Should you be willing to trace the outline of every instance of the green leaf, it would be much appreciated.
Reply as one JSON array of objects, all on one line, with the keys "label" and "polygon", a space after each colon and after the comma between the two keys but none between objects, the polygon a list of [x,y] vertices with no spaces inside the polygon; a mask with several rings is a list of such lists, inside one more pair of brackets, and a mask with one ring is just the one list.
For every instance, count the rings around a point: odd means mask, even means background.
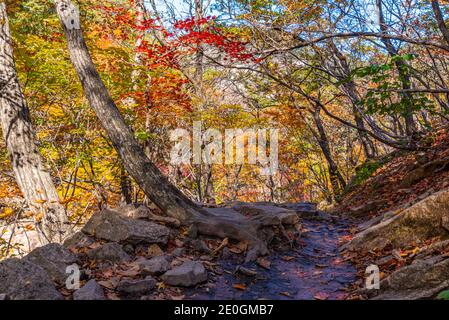
[{"label": "green leaf", "polygon": [[440,292],[437,297],[437,299],[442,300],[449,300],[449,290],[445,290],[445,291]]}]

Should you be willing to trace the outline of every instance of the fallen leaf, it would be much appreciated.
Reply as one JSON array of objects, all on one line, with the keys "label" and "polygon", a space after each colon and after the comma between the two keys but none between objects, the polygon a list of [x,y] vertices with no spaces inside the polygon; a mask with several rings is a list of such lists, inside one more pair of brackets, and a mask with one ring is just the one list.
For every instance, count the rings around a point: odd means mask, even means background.
[{"label": "fallen leaf", "polygon": [[233,288],[244,291],[245,290],[247,289],[246,285],[242,284],[235,284],[234,283]]},{"label": "fallen leaf", "polygon": [[258,258],[257,260],[257,264],[263,268],[269,270],[271,266],[271,262],[266,259],[262,258]]},{"label": "fallen leaf", "polygon": [[319,300],[326,300],[330,297],[329,296],[328,294],[323,292],[320,292],[314,295],[314,299]]},{"label": "fallen leaf", "polygon": [[112,290],[116,288],[118,284],[119,280],[118,278],[113,278],[106,280],[102,281],[98,281],[98,284],[108,289],[110,289]]},{"label": "fallen leaf", "polygon": [[285,261],[290,261],[294,259],[296,257],[288,256],[284,256],[281,258]]},{"label": "fallen leaf", "polygon": [[159,256],[163,255],[164,253],[160,247],[156,244],[152,244],[148,249],[147,253],[150,257]]}]

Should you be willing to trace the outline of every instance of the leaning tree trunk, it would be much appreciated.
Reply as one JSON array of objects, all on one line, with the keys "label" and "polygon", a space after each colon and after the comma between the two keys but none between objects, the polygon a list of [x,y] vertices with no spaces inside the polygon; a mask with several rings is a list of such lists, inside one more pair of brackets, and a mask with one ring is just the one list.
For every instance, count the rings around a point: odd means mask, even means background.
[{"label": "leaning tree trunk", "polygon": [[30,119],[28,107],[21,89],[14,62],[12,44],[5,4],[0,2],[0,121],[4,137],[17,183],[26,201],[36,218],[36,224],[42,243],[55,242],[62,242],[68,230],[68,220],[64,208],[60,203],[58,194],[48,171],[45,167],[43,159],[37,147],[35,134]]},{"label": "leaning tree trunk", "polygon": [[252,218],[245,216],[237,211],[228,208],[206,209],[201,207],[193,202],[174,186],[168,180],[148,158],[134,136],[132,130],[128,127],[101,79],[92,61],[79,24],[79,14],[70,0],[55,0],[57,12],[66,35],[71,60],[83,86],[84,92],[90,104],[108,135],[129,174],[132,176],[148,197],[152,201],[167,215],[177,219],[184,224],[191,224],[191,232],[192,236],[197,233],[208,235],[234,239],[246,242],[249,246],[246,259],[251,260],[262,254],[268,254],[266,242],[261,232],[263,228],[282,225],[282,221],[269,212],[261,213]]},{"label": "leaning tree trunk", "polygon": [[100,77],[94,65],[85,42],[80,26],[79,13],[70,0],[56,0],[56,9],[66,35],[71,61],[79,77],[86,96],[90,104],[108,135],[114,147],[118,153],[128,173],[132,176],[148,197],[153,202],[167,215],[182,221],[189,220],[199,208],[179,190],[171,184],[168,180],[148,158],[134,136],[132,130],[128,127]]},{"label": "leaning tree trunk", "polygon": [[438,27],[444,38],[445,42],[449,45],[449,31],[446,25],[444,17],[440,7],[439,2],[438,0],[432,0],[431,3],[435,18],[436,18]]}]

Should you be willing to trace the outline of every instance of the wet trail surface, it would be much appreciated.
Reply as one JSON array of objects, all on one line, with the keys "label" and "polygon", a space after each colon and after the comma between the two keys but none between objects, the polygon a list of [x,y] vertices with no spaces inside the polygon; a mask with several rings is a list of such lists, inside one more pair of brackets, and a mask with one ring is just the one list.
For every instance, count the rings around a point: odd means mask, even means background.
[{"label": "wet trail surface", "polygon": [[[311,220],[302,220],[303,233],[301,239],[301,246],[281,252],[277,250],[265,258],[271,262],[270,269],[265,269],[254,263],[242,265],[258,272],[255,277],[250,277],[234,272],[239,265],[237,259],[219,262],[224,271],[222,275],[215,275],[212,284],[206,287],[196,289],[185,293],[188,299],[221,299],[225,300],[256,299],[273,299],[296,300],[327,299],[332,300],[345,298],[346,293],[345,289],[356,280],[356,270],[354,266],[344,260],[339,253],[339,239],[347,234],[350,225],[349,221],[339,220],[335,222],[328,220],[315,221]],[[232,287],[237,284],[246,286],[246,290],[240,290]]]}]

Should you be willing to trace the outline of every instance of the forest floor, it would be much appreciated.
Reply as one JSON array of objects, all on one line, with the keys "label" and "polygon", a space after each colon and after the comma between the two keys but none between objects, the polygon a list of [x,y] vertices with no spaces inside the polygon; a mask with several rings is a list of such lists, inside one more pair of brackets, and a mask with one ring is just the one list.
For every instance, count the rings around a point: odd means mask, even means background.
[{"label": "forest floor", "polygon": [[[179,228],[149,221],[151,210],[143,206],[128,206],[96,213],[87,225],[63,246],[53,245],[38,248],[22,260],[12,259],[0,263],[0,294],[5,293],[11,297],[80,299],[84,296],[93,299],[312,299],[320,300],[367,299],[373,296],[364,291],[366,266],[374,264],[378,266],[386,292],[376,292],[383,298],[432,298],[443,289],[449,288],[449,231],[446,219],[449,208],[449,138],[446,130],[441,130],[433,139],[427,152],[397,152],[369,162],[362,166],[340,200],[339,205],[328,212],[318,211],[313,203],[277,204],[268,203],[240,204],[250,211],[267,210],[270,215],[288,216],[300,219],[284,227],[271,224],[263,231],[270,244],[269,254],[252,262],[244,262],[249,243],[198,235],[192,236],[188,228]],[[76,262],[82,269],[82,288],[78,292],[66,289],[66,266]],[[36,289],[24,290],[21,283],[16,281],[18,274]],[[50,275],[51,281],[46,280],[46,274],[38,275],[34,265],[39,265]]]},{"label": "forest floor", "polygon": [[282,299],[305,300],[316,299],[320,300],[331,299],[344,299],[348,294],[348,287],[356,280],[356,268],[349,262],[344,260],[339,251],[339,245],[347,234],[352,222],[341,219],[333,219],[329,215],[328,219],[303,219],[301,239],[298,246],[294,248],[279,248],[263,260],[267,262],[262,266],[256,262],[244,265],[244,267],[254,271],[254,275],[246,275],[237,271],[241,266],[237,258],[223,259],[218,262],[223,270],[222,274],[214,275],[213,282],[207,286],[186,290],[185,294],[188,299]]}]

